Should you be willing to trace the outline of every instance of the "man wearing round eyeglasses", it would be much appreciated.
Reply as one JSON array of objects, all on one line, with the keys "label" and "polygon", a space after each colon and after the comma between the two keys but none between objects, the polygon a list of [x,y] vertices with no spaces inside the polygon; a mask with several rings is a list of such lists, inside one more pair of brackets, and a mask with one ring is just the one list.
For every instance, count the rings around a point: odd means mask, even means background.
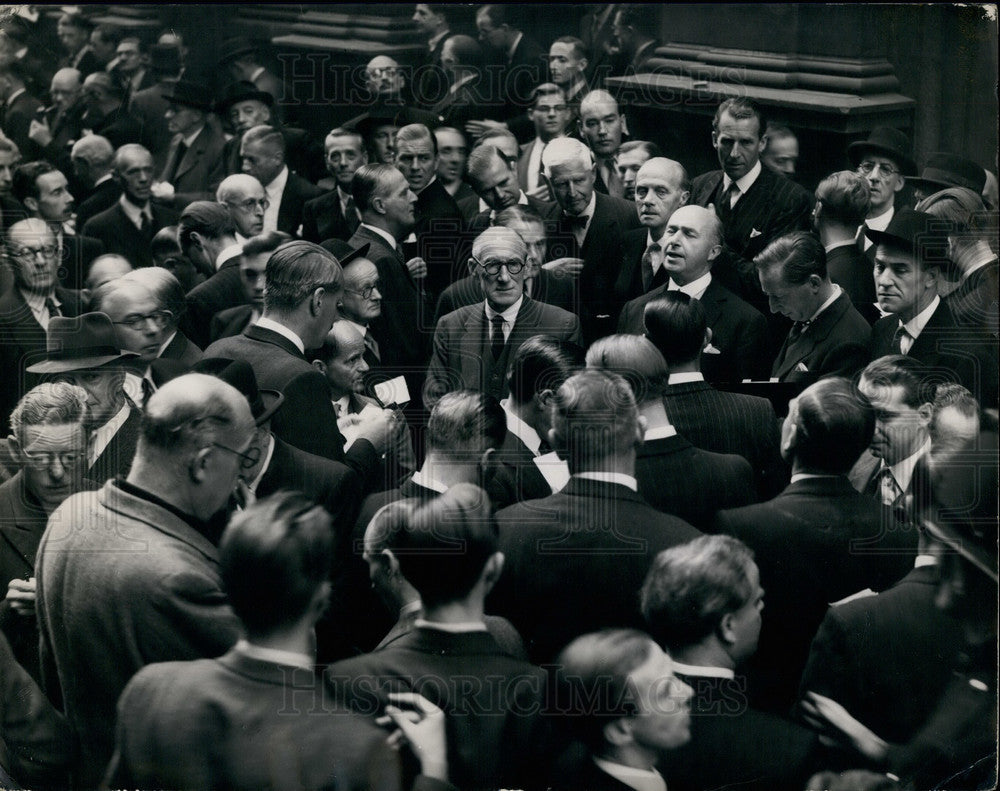
[{"label": "man wearing round eyeglasses", "polygon": [[527,245],[512,228],[492,227],[483,232],[474,242],[468,268],[479,281],[485,297],[483,302],[461,308],[441,318],[435,330],[433,351],[424,392],[424,405],[430,409],[446,393],[462,387],[489,393],[499,400],[508,395],[507,371],[511,357],[525,340],[540,333],[583,345],[578,317],[564,310],[534,300],[524,294],[523,281],[526,274]]},{"label": "man wearing round eyeglasses", "polygon": [[91,298],[93,308],[108,315],[114,325],[120,348],[137,353],[144,367],[160,355],[167,342],[166,331],[171,324],[172,314],[161,305],[152,292],[141,284],[128,280],[126,276],[104,284],[94,291]]},{"label": "man wearing round eyeglasses", "polygon": [[264,188],[256,178],[247,174],[235,174],[227,177],[220,184],[216,193],[216,200],[228,208],[236,227],[236,241],[242,245],[250,238],[263,233],[265,213],[270,206]]}]

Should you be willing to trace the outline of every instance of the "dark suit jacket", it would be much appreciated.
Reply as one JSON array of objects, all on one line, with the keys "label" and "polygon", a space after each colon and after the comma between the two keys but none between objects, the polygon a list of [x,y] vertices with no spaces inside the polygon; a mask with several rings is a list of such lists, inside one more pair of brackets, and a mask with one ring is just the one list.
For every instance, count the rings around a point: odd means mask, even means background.
[{"label": "dark suit jacket", "polygon": [[207,122],[180,159],[178,155],[182,137],[178,134],[171,140],[164,169],[160,175],[160,179],[173,185],[175,192],[173,203],[175,207],[182,210],[190,203],[197,200],[214,200],[216,188],[226,175],[222,151],[226,141],[221,132],[211,124]]},{"label": "dark suit jacket", "polygon": [[[20,397],[41,381],[37,375],[24,373],[26,366],[39,361],[46,348],[46,332],[37,321],[16,285],[0,297],[0,370],[3,374],[0,378],[0,427],[6,432],[9,416]],[[54,292],[61,305],[60,310],[64,316],[74,317],[83,313],[82,302],[79,292],[56,286]]]},{"label": "dark suit jacket", "polygon": [[[487,392],[502,400],[509,393],[506,372],[497,372],[492,353],[484,300],[483,304],[466,306],[442,318],[435,329],[433,350],[424,391],[424,404],[430,408],[446,393],[457,389],[466,388]],[[506,344],[507,362],[527,339],[539,334],[550,335],[582,346],[579,321],[576,316],[558,308],[524,297]]]},{"label": "dark suit jacket", "polygon": [[431,107],[430,113],[441,120],[438,124],[463,130],[468,121],[486,119],[499,120],[505,116],[506,111],[502,104],[491,100],[489,91],[491,86],[487,80],[477,78],[461,86],[454,92],[445,93],[438,102]]},{"label": "dark suit jacket", "polygon": [[643,295],[648,291],[652,291],[668,284],[669,276],[664,267],[660,267],[654,275],[650,288],[643,289],[641,262],[646,250],[649,233],[647,228],[641,227],[625,232],[622,242],[620,269],[614,285],[615,299],[622,305]]},{"label": "dark suit jacket", "polygon": [[[928,367],[968,388],[983,407],[996,407],[998,387],[997,339],[975,329],[957,324],[947,301],[942,301],[911,346],[908,355]],[[888,315],[879,320],[872,329],[872,360],[891,353],[893,337],[899,325],[898,316]]]},{"label": "dark suit jacket", "polygon": [[154,203],[150,204],[153,222],[147,239],[125,213],[117,201],[109,208],[91,217],[83,228],[83,235],[97,239],[103,244],[105,253],[114,253],[124,256],[136,268],[155,265],[150,250],[150,242],[155,233],[164,227],[177,224],[178,215],[173,210]]},{"label": "dark suit jacket", "polygon": [[235,256],[227,261],[208,279],[191,290],[186,296],[187,309],[181,320],[181,327],[192,340],[204,350],[212,341],[210,327],[217,314],[232,308],[249,307],[246,303],[246,297],[239,266],[239,256]]},{"label": "dark suit jacket", "polygon": [[[464,221],[455,200],[446,190],[439,179],[435,179],[418,194],[415,209],[416,224],[413,230],[417,241],[412,253],[425,259],[428,271],[423,283],[429,297],[434,300],[450,284],[467,273],[467,262],[455,262],[457,240],[461,237]],[[410,252],[404,243],[404,254],[409,258]]]},{"label": "dark suit jacket", "polygon": [[916,532],[896,522],[891,510],[855,491],[845,476],[801,480],[791,484],[772,501],[718,513],[713,531],[736,536],[754,551],[767,601],[757,653],[749,665],[753,704],[769,711],[786,712],[794,702],[811,641],[829,604],[865,588],[880,589],[890,586],[911,568],[916,552]]},{"label": "dark suit jacket", "polygon": [[758,495],[762,498],[772,497],[787,484],[789,472],[780,456],[779,447],[780,429],[774,410],[769,401],[759,397],[716,390],[704,381],[669,386],[664,401],[668,418],[680,434],[696,447],[719,453],[736,453],[746,458],[754,469]]},{"label": "dark suit jacket", "polygon": [[136,452],[142,415],[142,411],[136,405],[131,405],[130,412],[126,420],[111,439],[91,466],[87,474],[89,478],[101,484],[109,479],[127,476]]},{"label": "dark suit jacket", "polygon": [[524,639],[533,662],[549,662],[572,638],[606,627],[644,627],[638,606],[638,592],[656,553],[702,535],[688,523],[654,509],[642,497],[625,486],[573,477],[561,491],[544,498],[518,503],[497,512],[501,549],[506,558],[504,572],[487,602],[487,611],[509,618]]},{"label": "dark suit jacket", "polygon": [[714,453],[696,448],[679,434],[666,438],[645,441],[639,449],[636,464],[636,475],[640,495],[658,510],[675,515],[705,532],[710,527],[716,511],[750,504],[756,501],[753,471],[748,461],[739,455]]},{"label": "dark suit jacket", "polygon": [[[506,504],[544,498],[552,494],[552,489],[534,462],[535,457],[522,440],[508,430],[503,443],[495,452],[493,458],[499,466],[494,474],[491,485]],[[491,491],[491,502],[496,500]]]},{"label": "dark suit jacket", "polygon": [[830,376],[842,376],[850,378],[867,364],[871,333],[869,324],[854,308],[846,292],[842,292],[835,301],[801,332],[793,343],[788,336],[773,365],[771,375],[783,382],[801,382],[805,385]]},{"label": "dark suit jacket", "polygon": [[30,161],[36,158],[40,153],[38,145],[27,136],[31,122],[35,117],[37,110],[42,109],[42,103],[35,97],[25,90],[9,105],[5,104],[0,112],[2,116],[2,129],[5,135],[17,145],[24,161]]},{"label": "dark suit jacket", "polygon": [[522,190],[528,190],[528,168],[533,149],[538,143],[537,137],[519,147],[519,155],[517,163],[517,175],[519,184]]},{"label": "dark suit jacket", "polygon": [[78,290],[84,287],[89,267],[93,260],[104,252],[103,245],[99,240],[83,236],[77,236],[63,235],[62,259],[57,274],[60,282],[65,288]]},{"label": "dark suit jacket", "polygon": [[864,256],[855,243],[849,243],[835,248],[827,253],[827,270],[832,281],[842,287],[859,313],[872,325],[881,315],[875,306],[876,296],[874,277],[871,262]]},{"label": "dark suit jacket", "polygon": [[[338,789],[359,791],[373,787],[400,788],[398,760],[384,744],[385,734],[368,718],[343,709],[336,711],[323,687],[322,678],[311,671],[263,661],[233,650],[220,657],[186,662],[168,662],[143,668],[126,686],[119,705],[116,752],[106,776],[109,787],[230,788],[325,789],[334,781]],[[308,704],[290,704],[301,695],[301,700],[325,701],[320,709]],[[321,710],[324,725],[317,728],[316,716]]]},{"label": "dark suit jacket", "polygon": [[176,360],[188,366],[192,366],[203,358],[203,354],[200,348],[192,342],[181,332],[177,331],[174,337],[159,356],[160,358]]},{"label": "dark suit jacket", "polygon": [[545,61],[548,52],[525,32],[514,51],[507,61],[507,68],[503,76],[503,88],[501,98],[507,103],[506,118],[520,115],[530,106],[533,91],[536,86],[543,82],[546,76]]},{"label": "dark suit jacket", "polygon": [[968,275],[946,299],[948,305],[957,324],[961,326],[991,333],[996,336],[998,329],[998,279],[1000,279],[1000,263],[995,259]]},{"label": "dark suit jacket", "polygon": [[378,467],[380,459],[370,441],[358,439],[345,455],[344,440],[337,426],[336,415],[329,397],[329,386],[324,376],[312,366],[290,340],[275,332],[253,325],[241,335],[218,340],[205,350],[205,357],[218,357],[246,361],[253,367],[259,388],[280,390],[286,398],[282,406],[272,419],[272,428],[276,436],[301,450],[346,464],[356,471],[364,482]]},{"label": "dark suit jacket", "polygon": [[334,238],[346,241],[353,234],[360,222],[358,218],[345,218],[342,211],[339,194],[336,189],[306,202],[303,207],[302,238],[318,244],[323,241]]},{"label": "dark suit jacket", "polygon": [[169,82],[161,82],[137,92],[132,95],[129,106],[130,113],[141,122],[150,151],[153,155],[157,173],[164,167],[172,138],[165,115],[170,103],[165,98],[173,93],[173,84]]},{"label": "dark suit jacket", "polygon": [[93,216],[112,207],[119,199],[122,193],[121,186],[112,178],[97,185],[89,196],[78,205],[76,212],[77,229],[82,229]]},{"label": "dark suit jacket", "polygon": [[323,190],[293,172],[289,172],[285,188],[282,194],[277,220],[277,230],[296,236],[303,221],[303,210],[306,202],[322,195]]},{"label": "dark suit jacket", "polygon": [[[356,710],[370,715],[381,708],[391,691],[417,691],[444,710],[447,718],[447,740],[450,782],[460,788],[490,788],[505,787],[544,788],[541,742],[544,733],[542,706],[545,696],[545,675],[543,670],[504,654],[492,636],[485,631],[454,634],[434,629],[417,628],[382,649],[329,666],[324,676],[336,699],[344,700]],[[369,679],[370,683],[357,684],[359,678]]]},{"label": "dark suit jacket", "polygon": [[211,317],[210,342],[223,338],[241,334],[250,324],[253,314],[253,305],[240,305],[220,311]]},{"label": "dark suit jacket", "polygon": [[[764,315],[713,278],[700,300],[705,310],[708,327],[712,330],[711,346],[719,353],[703,352],[701,356],[701,368],[706,381],[714,383],[738,383],[745,379],[762,380],[768,378],[771,360],[768,348],[767,323]],[[643,316],[646,304],[666,293],[669,283],[629,301],[622,310],[618,326],[618,332],[644,335]]]},{"label": "dark suit jacket", "polygon": [[[576,289],[573,279],[560,276],[545,269],[540,269],[531,299],[559,308],[571,313],[576,313]],[[470,275],[454,283],[444,290],[439,299],[435,316],[435,326],[442,317],[463,307],[481,302],[486,298],[477,277]]]},{"label": "dark suit jacket", "polygon": [[938,565],[915,568],[892,587],[879,593],[829,608],[813,642],[801,683],[801,694],[811,691],[829,697],[842,705],[857,719],[881,737],[892,743],[907,743],[933,712],[957,663],[963,640],[959,622],[935,604],[940,576]]}]

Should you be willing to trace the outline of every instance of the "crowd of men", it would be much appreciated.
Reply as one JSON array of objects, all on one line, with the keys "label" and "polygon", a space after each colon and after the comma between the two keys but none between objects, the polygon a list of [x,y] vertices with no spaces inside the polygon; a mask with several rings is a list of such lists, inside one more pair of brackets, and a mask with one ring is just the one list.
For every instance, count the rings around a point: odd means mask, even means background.
[{"label": "crowd of men", "polygon": [[285,78],[249,39],[221,42],[217,67],[232,80],[216,95],[175,31],[151,41],[67,9],[49,32],[45,15],[14,16],[0,34],[0,594],[0,787],[310,789],[978,789],[996,782],[998,282],[996,176],[958,153],[933,153],[919,169],[905,133],[885,126],[829,156],[829,174],[809,191],[794,179],[801,138],[745,96],[722,100],[708,130],[720,169],[690,174],[674,142],[630,138],[624,109],[600,81],[608,74],[648,69],[658,44],[651,6],[601,5],[545,49],[504,5],[484,5],[464,32],[449,5],[417,4],[412,18],[428,49],[416,67],[379,55],[362,68],[367,99],[330,110],[335,121],[321,142],[300,126]]}]

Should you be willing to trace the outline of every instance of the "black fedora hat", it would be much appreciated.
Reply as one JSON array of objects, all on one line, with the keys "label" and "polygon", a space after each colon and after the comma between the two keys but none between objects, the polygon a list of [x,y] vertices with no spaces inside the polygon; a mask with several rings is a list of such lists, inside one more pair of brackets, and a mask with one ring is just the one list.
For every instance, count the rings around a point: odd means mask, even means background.
[{"label": "black fedora hat", "polygon": [[247,37],[233,37],[223,41],[219,49],[218,62],[223,65],[235,60],[243,56],[256,53],[257,49]]},{"label": "black fedora hat", "polygon": [[92,312],[76,317],[51,317],[46,333],[46,359],[25,368],[27,372],[38,374],[51,374],[94,369],[129,360],[137,359],[138,355],[132,352],[121,352],[111,318],[104,313]]},{"label": "black fedora hat", "polygon": [[259,90],[252,81],[243,80],[228,84],[216,104],[217,111],[221,113],[227,111],[235,103],[243,101],[259,101],[271,109],[274,104],[274,97],[268,92]]},{"label": "black fedora hat", "polygon": [[206,112],[211,111],[213,104],[210,90],[203,84],[181,79],[173,86],[172,93],[164,97],[171,104],[186,106]]},{"label": "black fedora hat", "polygon": [[385,125],[392,125],[398,128],[411,124],[419,123],[426,125],[431,132],[438,127],[442,121],[441,117],[428,111],[396,104],[387,104],[383,103],[373,107],[367,112],[353,119],[345,124],[345,128],[353,129],[366,138],[370,137],[377,127]]},{"label": "black fedora hat", "polygon": [[869,152],[884,156],[894,161],[899,167],[903,176],[915,176],[917,172],[916,164],[910,156],[911,144],[909,138],[903,133],[893,127],[876,127],[865,141],[856,141],[848,145],[847,152],[851,162],[856,168],[861,162],[865,154]]},{"label": "black fedora hat", "polygon": [[351,247],[348,243],[339,239],[333,238],[321,242],[320,246],[335,256],[342,267],[346,266],[350,262],[358,258],[366,256],[370,247],[370,243],[366,243],[356,249]]},{"label": "black fedora hat", "polygon": [[974,162],[954,154],[943,152],[936,152],[930,154],[919,177],[908,177],[906,181],[926,196],[938,191],[953,187],[964,187],[978,194],[982,194],[986,181],[986,171]]},{"label": "black fedora hat", "polygon": [[889,224],[884,231],[873,230],[864,226],[866,235],[875,245],[886,244],[915,253],[921,264],[938,266],[949,271],[955,267],[948,257],[948,246],[947,223],[929,213],[906,209],[902,209],[894,214]]},{"label": "black fedora hat", "polygon": [[225,381],[243,394],[248,400],[255,423],[259,426],[274,415],[284,401],[283,393],[277,391],[258,388],[257,381],[252,367],[246,361],[221,358],[204,358],[192,367],[191,372],[210,375]]}]

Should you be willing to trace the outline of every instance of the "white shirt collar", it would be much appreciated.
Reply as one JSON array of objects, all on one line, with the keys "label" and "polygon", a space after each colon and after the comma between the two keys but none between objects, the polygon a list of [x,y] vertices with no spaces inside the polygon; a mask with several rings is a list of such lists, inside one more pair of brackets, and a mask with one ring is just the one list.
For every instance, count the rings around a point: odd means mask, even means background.
[{"label": "white shirt collar", "polygon": [[799,481],[805,480],[825,478],[837,478],[841,476],[830,474],[822,474],[800,473],[796,473],[791,476],[790,483],[795,483]]},{"label": "white shirt collar", "polygon": [[261,480],[268,469],[272,458],[275,446],[275,439],[273,434],[269,434],[268,439],[268,444],[265,452],[263,461],[258,472],[253,481],[247,481],[245,482],[249,490],[255,494]]},{"label": "white shirt collar", "polygon": [[332,400],[338,420],[348,416],[350,408],[350,392],[340,398],[334,399]]},{"label": "white shirt collar", "polygon": [[233,648],[246,657],[270,663],[304,669],[312,671],[314,667],[314,659],[304,654],[254,645],[241,638]]},{"label": "white shirt collar", "polygon": [[152,221],[152,212],[148,201],[142,208],[137,207],[123,195],[119,199],[119,204],[127,216],[137,228],[141,228],[142,222],[140,217],[144,214]]},{"label": "white shirt collar", "polygon": [[869,249],[874,243],[865,232],[866,228],[878,231],[884,231],[891,221],[894,215],[894,206],[891,206],[888,210],[877,216],[872,218],[866,218],[865,222],[859,228],[859,235],[863,237],[865,250]]},{"label": "white shirt collar", "polygon": [[675,659],[672,664],[674,671],[688,676],[711,677],[729,679],[735,679],[735,674],[732,669],[712,666],[702,666],[690,665],[680,662]]},{"label": "white shirt collar", "polygon": [[477,622],[447,623],[428,621],[423,618],[418,618],[414,620],[414,626],[418,628],[430,629],[453,634],[458,634],[476,632],[484,632],[488,630],[484,622]]},{"label": "white shirt collar", "polygon": [[282,324],[269,318],[262,316],[258,321],[256,326],[273,331],[292,341],[301,353],[305,353],[304,343],[300,337],[294,331]]},{"label": "white shirt collar", "polygon": [[130,415],[131,408],[127,401],[120,411],[107,422],[93,431],[88,451],[88,467],[92,466]]},{"label": "white shirt collar", "polygon": [[940,296],[935,296],[929,305],[909,321],[902,325],[911,338],[915,340],[918,337],[937,309],[941,301]]},{"label": "white shirt collar", "polygon": [[889,467],[891,471],[893,478],[900,489],[904,493],[908,490],[914,470],[919,460],[930,451],[931,443],[929,438],[915,453]]},{"label": "white shirt collar", "polygon": [[523,294],[516,302],[503,311],[499,313],[489,305],[488,301],[484,300],[485,311],[488,322],[492,322],[493,318],[498,315],[501,316],[504,322],[504,327],[505,339],[509,336],[510,330],[513,326],[524,299]]},{"label": "white shirt collar", "polygon": [[228,246],[218,253],[215,263],[216,270],[220,269],[226,262],[241,255],[243,251],[242,243],[238,242]]},{"label": "white shirt collar", "polygon": [[575,473],[573,477],[625,486],[635,492],[638,491],[637,481],[635,477],[622,473],[618,473],[598,471],[589,472]]},{"label": "white shirt collar", "polygon": [[10,107],[17,98],[22,94],[26,93],[26,88],[21,88],[14,91],[7,99],[6,103],[5,103],[7,107]]},{"label": "white shirt collar", "polygon": [[269,204],[264,213],[264,231],[276,230],[281,201],[289,176],[289,171],[286,164],[272,181],[264,187]]},{"label": "white shirt collar", "polygon": [[433,35],[428,41],[428,50],[432,52],[439,42],[444,38],[450,34],[450,30],[445,30],[440,32]]},{"label": "white shirt collar", "polygon": [[519,31],[515,37],[508,50],[508,60],[512,58],[517,48],[523,37],[523,32]]},{"label": "white shirt collar", "polygon": [[670,374],[668,378],[668,386],[672,385],[695,382],[704,382],[704,375],[700,372],[683,372]]},{"label": "white shirt collar", "polygon": [[421,470],[417,470],[412,474],[411,481],[415,484],[442,494],[448,490],[447,486],[440,482],[435,480],[429,475],[425,473]]},{"label": "white shirt collar", "polygon": [[457,93],[460,88],[471,82],[477,77],[477,73],[470,72],[459,77],[448,89],[449,94]]},{"label": "white shirt collar", "polygon": [[397,242],[395,239],[388,231],[366,223],[361,223],[361,227],[366,228],[375,233],[384,239],[385,239],[391,249],[396,250]]},{"label": "white shirt collar", "polygon": [[914,568],[920,568],[930,566],[936,566],[940,564],[940,560],[936,555],[918,554],[914,562]]},{"label": "white shirt collar", "polygon": [[168,336],[161,345],[157,353],[157,357],[160,357],[164,352],[167,347],[173,341],[179,331],[176,330]]},{"label": "white shirt collar", "polygon": [[541,159],[543,150],[546,145],[537,135],[532,144],[530,153],[528,157],[526,170],[527,178],[526,188],[530,190],[536,189],[539,184]]},{"label": "white shirt collar", "polygon": [[854,246],[856,244],[856,240],[848,240],[846,241],[835,242],[824,246],[825,251],[829,253],[834,250],[838,249],[842,247]]},{"label": "white shirt collar", "polygon": [[647,429],[644,435],[644,441],[651,441],[676,436],[677,434],[676,428],[669,423],[665,425]]},{"label": "white shirt collar", "polygon": [[94,188],[101,184],[105,182],[113,179],[113,175],[110,173],[106,173],[106,174],[97,179],[94,183]]},{"label": "white shirt collar", "polygon": [[835,302],[841,293],[841,288],[838,284],[833,284],[833,293],[814,313],[809,320],[810,323],[816,320],[818,316]]},{"label": "white shirt collar", "polygon": [[[762,170],[762,166],[758,158],[758,160],[748,173],[736,181],[740,196],[744,195],[754,183],[759,176]],[[727,174],[723,173],[723,184],[724,190],[728,190],[729,186],[733,181]]]},{"label": "white shirt collar", "polygon": [[29,291],[20,291],[21,295],[31,311],[35,319],[42,328],[47,330],[50,317],[47,309],[45,303],[47,299],[51,299],[54,304],[58,307],[63,303],[56,297],[54,287],[48,296]]},{"label": "white shirt collar", "polygon": [[693,299],[701,299],[712,281],[712,274],[710,270],[700,277],[683,286],[677,285],[673,279],[669,280],[668,291],[679,291],[687,295]]},{"label": "white shirt collar", "polygon": [[506,413],[507,421],[507,430],[512,434],[522,441],[525,446],[529,449],[534,456],[538,456],[541,442],[541,439],[535,429],[518,417],[510,408],[509,399],[505,399],[500,403]]},{"label": "white shirt collar", "polygon": [[265,66],[259,66],[252,72],[250,76],[249,81],[253,82],[261,76],[265,71]]},{"label": "white shirt collar", "polygon": [[616,763],[594,756],[593,761],[604,772],[635,791],[667,791],[666,781],[655,769],[645,770]]}]

